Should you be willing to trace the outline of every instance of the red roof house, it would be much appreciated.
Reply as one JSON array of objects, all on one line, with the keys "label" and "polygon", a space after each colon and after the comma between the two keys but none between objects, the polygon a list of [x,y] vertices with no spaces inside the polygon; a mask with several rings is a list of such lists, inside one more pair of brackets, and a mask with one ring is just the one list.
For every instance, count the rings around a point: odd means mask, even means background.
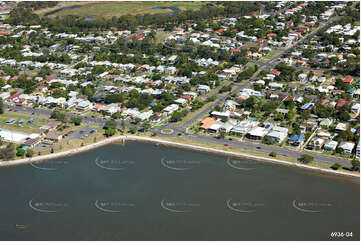
[{"label": "red roof house", "polygon": [[20,96],[20,94],[18,93],[15,94],[9,97],[10,100],[12,100]]},{"label": "red roof house", "polygon": [[271,73],[277,76],[279,76],[281,72],[277,70],[273,69],[272,71],[271,69]]},{"label": "red roof house", "polygon": [[215,31],[215,33],[220,34],[225,30],[223,29],[219,29]]},{"label": "red roof house", "polygon": [[347,102],[346,100],[342,99],[341,99],[337,102],[336,107],[336,108],[340,108],[344,106]]},{"label": "red roof house", "polygon": [[141,40],[145,38],[146,37],[142,34],[137,34],[136,37],[136,39]]},{"label": "red roof house", "polygon": [[353,80],[354,79],[350,76],[348,76],[342,81],[345,83],[351,83]]},{"label": "red roof house", "polygon": [[231,53],[240,52],[240,49],[234,49],[236,48],[230,50]]}]

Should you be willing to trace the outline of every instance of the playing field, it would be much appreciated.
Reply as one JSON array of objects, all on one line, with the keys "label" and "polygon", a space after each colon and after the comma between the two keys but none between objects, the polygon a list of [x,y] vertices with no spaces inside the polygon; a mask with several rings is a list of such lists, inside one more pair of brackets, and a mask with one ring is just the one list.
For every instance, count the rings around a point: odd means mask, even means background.
[{"label": "playing field", "polygon": [[195,10],[206,4],[208,2],[140,2],[133,1],[129,2],[62,2],[53,8],[42,9],[35,12],[40,15],[44,15],[50,12],[65,8],[64,10],[51,14],[52,17],[68,15],[84,16],[94,18],[104,17],[105,18],[118,17],[124,15],[130,14],[134,15],[153,14],[161,13],[165,14],[173,11],[170,9],[158,9],[161,7],[177,8],[182,11],[187,10]]}]

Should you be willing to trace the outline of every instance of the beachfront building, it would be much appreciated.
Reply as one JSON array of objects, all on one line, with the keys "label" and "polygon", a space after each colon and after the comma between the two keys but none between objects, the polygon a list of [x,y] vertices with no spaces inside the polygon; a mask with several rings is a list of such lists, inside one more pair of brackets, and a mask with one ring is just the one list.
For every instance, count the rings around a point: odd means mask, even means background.
[{"label": "beachfront building", "polygon": [[275,126],[273,126],[272,129],[266,136],[271,138],[272,139],[276,142],[281,143],[288,135],[288,129],[286,128]]},{"label": "beachfront building", "polygon": [[265,135],[267,134],[267,130],[265,128],[261,127],[257,127],[259,126],[252,128],[246,135],[246,136],[248,139],[257,140],[262,140]]},{"label": "beachfront building", "polygon": [[288,140],[288,144],[292,145],[293,146],[297,146],[302,145],[305,139],[305,138],[304,134],[293,134]]},{"label": "beachfront building", "polygon": [[250,129],[258,125],[259,123],[259,122],[251,120],[243,120],[237,124],[232,128],[231,132],[236,135],[243,135],[247,133]]},{"label": "beachfront building", "polygon": [[341,149],[342,149],[344,153],[349,154],[351,154],[355,146],[355,144],[351,142],[341,142],[339,146],[337,147]]},{"label": "beachfront building", "polygon": [[335,150],[338,144],[338,142],[333,140],[330,140],[326,142],[323,148],[324,150],[333,151]]}]

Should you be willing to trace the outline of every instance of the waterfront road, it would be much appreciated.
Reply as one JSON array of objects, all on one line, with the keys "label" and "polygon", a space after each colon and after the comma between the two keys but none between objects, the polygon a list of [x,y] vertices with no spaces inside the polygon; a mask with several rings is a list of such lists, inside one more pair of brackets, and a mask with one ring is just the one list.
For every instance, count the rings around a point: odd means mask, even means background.
[{"label": "waterfront road", "polygon": [[324,155],[320,153],[316,152],[297,151],[288,148],[270,145],[266,145],[261,143],[255,143],[247,141],[241,141],[238,139],[231,139],[233,140],[218,138],[213,136],[194,134],[190,135],[184,135],[183,137],[191,140],[221,145],[227,145],[227,146],[241,149],[246,150],[268,154],[272,152],[276,152],[278,156],[284,156],[297,159],[301,157],[302,154],[306,154],[310,155],[314,157],[314,161],[329,165],[334,165],[332,164],[338,163],[347,168],[351,168],[351,161],[344,158],[341,158],[332,156]]}]

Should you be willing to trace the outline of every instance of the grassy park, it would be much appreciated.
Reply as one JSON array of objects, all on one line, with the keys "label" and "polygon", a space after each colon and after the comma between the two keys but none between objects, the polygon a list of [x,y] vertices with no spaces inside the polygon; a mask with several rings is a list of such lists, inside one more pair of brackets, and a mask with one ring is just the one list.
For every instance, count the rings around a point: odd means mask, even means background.
[{"label": "grassy park", "polygon": [[159,7],[171,7],[178,8],[183,11],[186,10],[195,10],[201,8],[201,6],[206,4],[206,2],[149,2],[137,2],[131,2],[62,2],[56,6],[52,8],[41,9],[35,12],[38,14],[43,15],[52,11],[59,9],[77,5],[79,7],[57,12],[50,16],[54,17],[59,16],[71,15],[92,17],[93,18],[98,18],[102,17],[107,18],[118,17],[124,15],[130,14],[134,15],[141,14],[139,15],[150,14],[165,14],[173,11],[169,9],[152,9]]}]

